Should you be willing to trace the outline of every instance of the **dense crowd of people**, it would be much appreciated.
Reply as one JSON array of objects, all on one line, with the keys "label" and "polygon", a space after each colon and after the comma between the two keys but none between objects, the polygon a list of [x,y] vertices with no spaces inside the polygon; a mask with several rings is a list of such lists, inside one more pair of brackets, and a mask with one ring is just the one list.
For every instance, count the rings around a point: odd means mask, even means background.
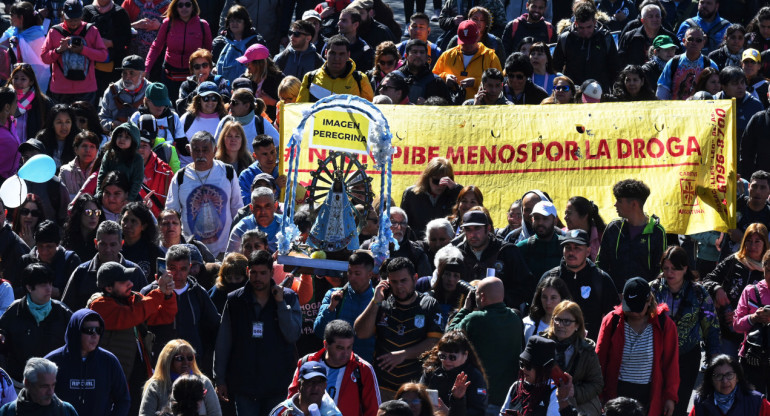
[{"label": "dense crowd of people", "polygon": [[[404,17],[381,0],[274,1],[113,0],[4,0],[9,22],[0,42],[0,181],[23,181],[27,191],[13,208],[0,201],[0,415],[230,415],[291,416],[770,415],[770,285],[770,159],[764,139],[770,127],[770,6],[766,1],[570,0],[434,0],[428,15],[425,0],[404,0]],[[685,236],[667,233],[659,217],[644,209],[651,190],[642,180],[624,179],[612,187],[618,219],[603,220],[595,203],[582,195],[558,195],[567,205],[556,207],[546,188],[512,196],[509,207],[485,206],[483,188],[458,182],[449,160],[434,157],[389,213],[378,212],[379,203],[357,206],[359,250],[343,253],[347,272],[305,274],[275,262],[283,207],[278,198],[288,179],[279,169],[281,106],[297,102],[313,102],[333,94],[354,94],[380,105],[527,105],[733,98],[737,106],[738,189],[736,229]],[[394,241],[385,264],[377,265],[369,250],[383,220],[389,220]],[[13,176],[39,155],[51,157],[56,175],[41,182]],[[316,220],[300,191],[294,220],[304,242]],[[507,211],[507,223],[494,227],[490,212]],[[429,36],[437,23],[442,34]]]}]

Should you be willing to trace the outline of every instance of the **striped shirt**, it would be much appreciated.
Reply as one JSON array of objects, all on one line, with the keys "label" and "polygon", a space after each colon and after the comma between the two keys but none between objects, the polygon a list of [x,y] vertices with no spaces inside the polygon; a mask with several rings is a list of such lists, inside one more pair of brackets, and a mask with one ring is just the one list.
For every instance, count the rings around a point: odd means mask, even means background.
[{"label": "striped shirt", "polygon": [[649,322],[640,335],[626,322],[624,322],[624,338],[623,352],[620,370],[619,379],[628,383],[641,384],[646,384],[650,383],[653,363],[653,327]]}]

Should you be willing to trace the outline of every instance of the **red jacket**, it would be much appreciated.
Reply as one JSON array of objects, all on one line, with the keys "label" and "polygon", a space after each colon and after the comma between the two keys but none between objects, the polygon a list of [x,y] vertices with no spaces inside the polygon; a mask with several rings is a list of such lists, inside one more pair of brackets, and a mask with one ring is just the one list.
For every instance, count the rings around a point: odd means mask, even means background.
[{"label": "red jacket", "polygon": [[[656,318],[650,321],[653,327],[653,343],[654,359],[651,378],[651,401],[649,407],[648,416],[658,416],[662,414],[665,401],[669,400],[678,401],[678,389],[680,380],[678,358],[678,335],[675,323],[667,315],[664,319],[664,328],[660,326],[660,319]],[[624,325],[625,321],[621,306],[619,305],[603,318],[597,342],[596,351],[598,355],[605,383],[602,398],[604,402],[617,397],[617,388],[623,351],[624,339]],[[660,303],[657,308],[658,316],[668,312],[668,306]],[[614,315],[619,315],[616,328],[610,328]]]},{"label": "red jacket", "polygon": [[[344,416],[376,416],[380,402],[379,388],[373,368],[370,364],[351,352],[351,357],[346,366],[336,402],[338,408]],[[288,396],[289,398],[298,392],[298,374],[300,366],[308,361],[322,361],[327,349],[323,348],[317,352],[307,355],[298,361],[298,365],[289,388]],[[359,385],[364,389],[359,393]],[[329,383],[336,382],[329,379]]]},{"label": "red jacket", "polygon": [[[151,46],[145,64],[148,75],[157,59],[162,59],[169,65],[178,69],[189,69],[189,58],[192,53],[200,48],[212,50],[212,36],[208,23],[197,16],[193,16],[187,22],[177,19],[172,22],[169,18],[165,18],[158,31],[157,37]],[[161,58],[160,54],[166,49],[165,56]]]},{"label": "red jacket", "polygon": [[143,200],[151,190],[155,192],[150,199],[152,203],[151,210],[157,218],[164,208],[170,183],[173,176],[173,172],[169,165],[157,157],[158,156],[152,151],[144,168],[144,180],[139,195]]}]

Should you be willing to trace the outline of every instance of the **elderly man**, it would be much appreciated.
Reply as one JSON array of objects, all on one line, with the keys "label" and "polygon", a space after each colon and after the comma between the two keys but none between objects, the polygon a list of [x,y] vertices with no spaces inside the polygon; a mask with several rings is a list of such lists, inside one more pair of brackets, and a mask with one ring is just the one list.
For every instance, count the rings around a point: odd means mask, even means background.
[{"label": "elderly man", "polygon": [[0,416],[19,416],[32,415],[49,416],[77,416],[78,414],[70,403],[62,401],[56,396],[54,391],[58,369],[54,363],[44,358],[34,357],[28,360],[24,369],[24,388],[20,391],[17,400],[4,405],[0,410]]},{"label": "elderly man", "polygon": [[677,47],[680,46],[678,40],[674,34],[668,30],[662,27],[662,20],[660,7],[654,4],[648,4],[642,8],[640,20],[643,25],[625,33],[620,40],[618,47],[618,55],[623,68],[627,65],[642,65],[648,61],[648,51],[655,38],[660,35],[666,35],[673,39]]},{"label": "elderly man", "polygon": [[246,231],[256,229],[265,232],[268,236],[269,249],[273,253],[277,248],[277,242],[276,235],[280,229],[281,221],[280,217],[276,213],[275,197],[273,192],[270,188],[264,187],[258,187],[251,193],[251,202],[250,206],[252,214],[245,217],[238,222],[231,232],[226,252],[239,252],[241,248],[241,238]]},{"label": "elderly man", "polygon": [[192,236],[207,245],[216,257],[224,253],[232,220],[243,204],[240,198],[240,190],[236,173],[232,166],[214,159],[215,139],[211,134],[205,131],[199,131],[193,135],[188,147],[193,159],[192,163],[179,170],[172,180],[167,199],[166,207],[181,213],[183,234],[187,240]]},{"label": "elderly man", "polygon": [[[393,238],[398,242],[399,247],[396,251],[392,245],[389,253],[391,258],[400,257],[405,257],[409,259],[415,267],[418,273],[418,277],[427,276],[432,273],[428,258],[420,243],[410,240],[407,236],[413,233],[408,226],[408,218],[406,213],[403,209],[396,207],[391,207],[390,212],[391,230],[393,234]],[[371,237],[373,238],[363,243],[361,247],[363,249],[368,250],[376,237]]]},{"label": "elderly man", "polygon": [[143,102],[145,91],[149,82],[145,77],[144,58],[137,55],[130,55],[123,59],[121,69],[121,79],[109,85],[99,103],[99,119],[102,126],[106,131],[111,131],[119,125],[127,121]]}]

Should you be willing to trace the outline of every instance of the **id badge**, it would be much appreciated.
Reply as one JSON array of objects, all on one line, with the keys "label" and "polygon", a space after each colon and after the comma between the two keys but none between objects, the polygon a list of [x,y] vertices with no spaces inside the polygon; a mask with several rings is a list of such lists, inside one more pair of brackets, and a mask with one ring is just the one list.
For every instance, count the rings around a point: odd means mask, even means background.
[{"label": "id badge", "polygon": [[253,322],[252,329],[252,338],[256,338],[259,339],[263,338],[263,323],[261,322]]}]

